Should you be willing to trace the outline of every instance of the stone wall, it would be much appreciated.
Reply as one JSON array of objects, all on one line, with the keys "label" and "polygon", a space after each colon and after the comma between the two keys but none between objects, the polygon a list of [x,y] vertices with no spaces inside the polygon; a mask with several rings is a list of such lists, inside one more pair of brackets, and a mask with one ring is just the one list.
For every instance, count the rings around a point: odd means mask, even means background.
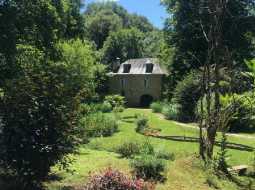
[{"label": "stone wall", "polygon": [[148,74],[130,75],[120,74],[122,75],[117,75],[110,77],[110,93],[113,94],[119,94],[124,95],[129,106],[135,106],[135,107],[140,105],[140,100],[142,95],[148,95],[152,96],[154,100],[159,100],[161,95],[162,85],[162,81],[163,75],[152,75]]}]

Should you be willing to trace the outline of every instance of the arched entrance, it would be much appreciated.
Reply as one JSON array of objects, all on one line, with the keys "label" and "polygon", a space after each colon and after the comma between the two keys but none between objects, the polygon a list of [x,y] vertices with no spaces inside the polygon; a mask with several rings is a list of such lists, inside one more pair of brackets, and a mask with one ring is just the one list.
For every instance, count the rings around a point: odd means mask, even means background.
[{"label": "arched entrance", "polygon": [[149,107],[150,105],[153,101],[153,97],[151,95],[145,94],[147,95],[142,95],[140,99],[140,106],[143,107]]}]

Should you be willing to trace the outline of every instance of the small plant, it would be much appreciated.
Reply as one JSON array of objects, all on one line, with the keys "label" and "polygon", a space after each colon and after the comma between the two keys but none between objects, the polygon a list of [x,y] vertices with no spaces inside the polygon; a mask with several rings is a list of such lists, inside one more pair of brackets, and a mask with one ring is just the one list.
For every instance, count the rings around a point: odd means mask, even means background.
[{"label": "small plant", "polygon": [[148,155],[144,154],[137,157],[131,162],[131,166],[133,167],[136,177],[145,179],[146,180],[163,181],[164,179],[164,173],[166,169],[166,164],[164,160],[162,159],[158,159],[156,156],[152,155]]},{"label": "small plant", "polygon": [[206,176],[206,183],[211,187],[217,189],[221,189],[219,184],[219,180],[218,180],[217,176],[214,175],[210,173],[209,172]]},{"label": "small plant", "polygon": [[115,112],[119,113],[124,111],[126,109],[122,106],[117,106],[119,107],[116,107],[112,110]]},{"label": "small plant", "polygon": [[226,147],[227,143],[227,137],[225,133],[223,131],[222,135],[222,139],[221,142],[220,151],[219,151],[215,160],[216,164],[215,162],[215,172],[220,173],[218,172],[223,172],[224,174],[228,174],[228,167],[229,167],[226,160],[227,158],[227,151]]},{"label": "small plant", "polygon": [[121,172],[117,170],[114,170],[110,168],[108,168],[108,169],[98,174],[94,175],[90,177],[89,181],[84,190],[152,190],[156,187],[152,184],[147,183],[140,179],[132,179]]},{"label": "small plant", "polygon": [[80,125],[85,128],[85,131],[88,137],[97,137],[104,136],[104,137],[113,135],[114,133],[118,131],[118,122],[114,116],[104,114],[99,112],[100,113],[92,114],[90,116],[82,118],[80,122]]},{"label": "small plant", "polygon": [[120,107],[124,107],[125,103],[125,97],[118,95],[109,95],[111,96],[106,96],[105,98],[105,102],[106,102],[110,103],[113,108]]},{"label": "small plant", "polygon": [[153,145],[148,141],[145,141],[141,146],[140,154],[141,152],[141,154],[154,155],[155,152],[154,149]]},{"label": "small plant", "polygon": [[175,159],[175,154],[168,151],[164,149],[160,148],[158,149],[156,149],[155,152],[155,156],[160,159],[162,159],[174,161]]},{"label": "small plant", "polygon": [[139,154],[140,152],[141,145],[137,142],[133,142],[129,141],[131,142],[126,142],[121,145],[117,148],[117,153],[119,153],[122,157],[129,158],[133,157],[135,155]]},{"label": "small plant", "polygon": [[141,116],[138,116],[136,123],[137,124],[136,131],[137,132],[141,133],[144,132],[145,129],[149,127],[148,122],[149,121],[147,117],[143,115],[139,115]]},{"label": "small plant", "polygon": [[180,107],[176,104],[168,104],[164,105],[164,106],[162,110],[162,112],[166,119],[171,120],[179,121],[177,120],[179,120],[179,113],[178,109],[180,109],[177,107]]},{"label": "small plant", "polygon": [[79,113],[83,116],[84,116],[88,115],[91,111],[91,107],[87,104],[80,104],[79,109]]},{"label": "small plant", "polygon": [[163,106],[161,102],[155,102],[151,104],[150,107],[154,113],[161,113],[162,112]]},{"label": "small plant", "polygon": [[138,118],[142,116],[143,115],[139,113],[135,113],[134,116],[134,118],[138,119]]},{"label": "small plant", "polygon": [[101,111],[101,109],[102,105],[100,104],[88,104],[82,103],[84,104],[80,104],[79,108],[79,112],[81,115],[82,116],[86,116],[90,114],[97,113],[95,112]]},{"label": "small plant", "polygon": [[112,111],[113,109],[112,105],[108,102],[105,101],[101,106],[101,111],[104,113],[108,113]]}]

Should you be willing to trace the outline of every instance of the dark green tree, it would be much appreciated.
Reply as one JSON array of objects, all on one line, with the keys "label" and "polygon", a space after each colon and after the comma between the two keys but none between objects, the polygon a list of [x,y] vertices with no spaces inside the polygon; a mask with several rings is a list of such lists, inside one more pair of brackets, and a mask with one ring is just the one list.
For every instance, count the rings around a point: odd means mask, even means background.
[{"label": "dark green tree", "polygon": [[[174,48],[175,52],[171,67],[169,68],[170,72],[173,76],[172,86],[174,87],[177,81],[183,78],[183,76],[193,69],[197,69],[205,63],[207,55],[207,42],[204,31],[207,31],[209,26],[204,23],[209,23],[209,16],[203,7],[203,1],[192,0],[188,2],[183,0],[173,1],[175,0],[164,0],[163,3],[169,13],[169,18],[166,20],[165,25],[166,40],[169,45]],[[254,1],[250,0],[234,0],[232,1],[228,1],[227,6],[228,13],[224,16],[223,27],[223,36],[224,46],[227,46],[233,57],[234,63],[233,67],[245,67],[244,62],[245,59],[250,59],[254,52],[254,46],[252,43],[252,36],[254,36],[255,28],[254,5]]]},{"label": "dark green tree", "polygon": [[111,11],[103,10],[94,15],[90,16],[86,16],[86,31],[88,38],[92,41],[96,43],[97,49],[101,49],[103,46],[105,41],[111,32],[115,32],[122,28],[122,21],[120,17],[116,14]]},{"label": "dark green tree", "polygon": [[39,189],[34,186],[40,184],[48,174],[52,166],[59,162],[64,167],[68,166],[69,161],[66,155],[75,151],[79,141],[78,136],[81,131],[78,127],[77,122],[79,118],[78,111],[80,101],[87,101],[94,93],[94,80],[96,69],[94,54],[89,44],[78,41],[64,42],[57,45],[61,55],[60,62],[52,62],[45,58],[43,52],[31,46],[18,46],[16,59],[19,72],[17,76],[3,86],[0,98],[0,116],[1,120],[0,147],[0,167],[7,173],[14,177],[16,182],[20,185],[18,189]]},{"label": "dark green tree", "polygon": [[144,51],[144,34],[137,29],[135,28],[131,28],[133,29],[124,29],[117,32],[111,33],[109,37],[107,39],[105,43],[102,51],[103,53],[103,62],[108,65],[111,65],[115,60],[116,62],[116,58],[120,58],[121,63],[122,62],[132,58],[139,58],[143,57]]},{"label": "dark green tree", "polygon": [[151,23],[149,22],[147,18],[136,14],[132,14],[128,13],[126,9],[114,2],[106,2],[108,3],[102,2],[92,3],[87,6],[85,13],[86,33],[88,38],[96,43],[98,49],[101,49],[103,46],[105,41],[111,32],[115,32],[123,28],[125,29],[138,28],[141,32],[145,33],[154,31],[155,29]]},{"label": "dark green tree", "polygon": [[65,36],[70,39],[79,37],[80,38],[84,38],[85,34],[84,16],[80,13],[81,8],[83,8],[84,4],[83,6],[82,0],[71,0],[70,6],[70,10],[68,16],[67,29],[65,33]]},{"label": "dark green tree", "polygon": [[132,14],[128,15],[128,24],[123,26],[129,28],[134,27],[145,33],[148,32],[152,32],[154,29],[153,25],[152,25],[146,17],[135,14]]}]

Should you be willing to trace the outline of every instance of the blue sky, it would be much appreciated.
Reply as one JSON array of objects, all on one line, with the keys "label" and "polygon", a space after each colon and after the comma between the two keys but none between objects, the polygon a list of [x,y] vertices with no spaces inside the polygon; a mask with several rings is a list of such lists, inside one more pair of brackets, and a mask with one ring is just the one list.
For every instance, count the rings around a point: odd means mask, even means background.
[{"label": "blue sky", "polygon": [[156,26],[156,27],[161,28],[163,27],[164,19],[165,18],[167,17],[167,14],[163,6],[160,5],[160,0],[85,0],[86,4],[91,3],[89,2],[104,1],[115,1],[117,2],[125,8],[131,13],[136,13],[140,15],[146,16],[150,21],[150,22]]}]

